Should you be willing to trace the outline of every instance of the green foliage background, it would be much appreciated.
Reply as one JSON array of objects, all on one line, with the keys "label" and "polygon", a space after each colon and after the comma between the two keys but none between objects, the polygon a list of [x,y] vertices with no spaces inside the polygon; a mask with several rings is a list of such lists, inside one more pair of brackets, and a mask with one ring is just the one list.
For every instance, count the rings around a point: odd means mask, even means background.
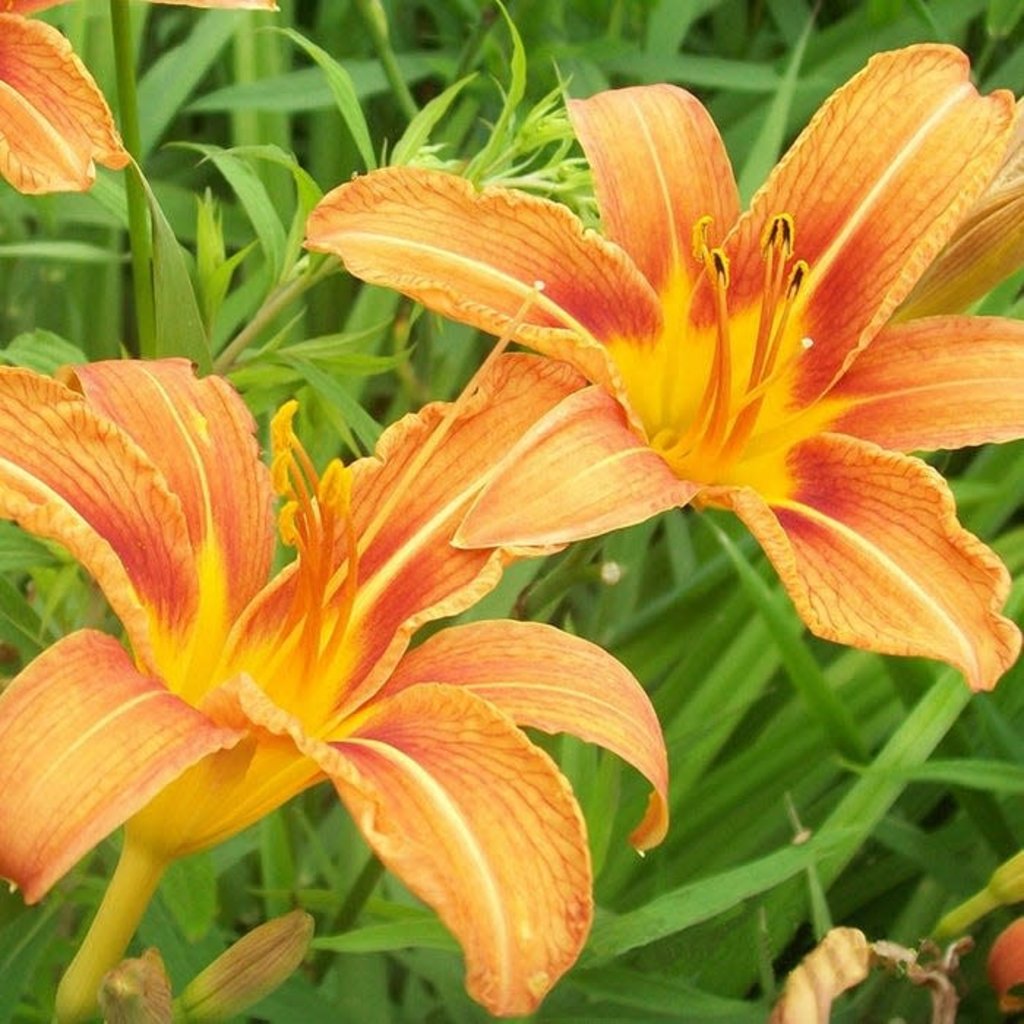
[{"label": "green foliage background", "polygon": [[[877,51],[923,40],[952,41],[972,54],[979,87],[1019,89],[1024,73],[1023,4],[1009,0],[826,0],[815,9],[803,0],[508,0],[508,23],[490,0],[282,0],[278,16],[135,5],[145,170],[158,206],[157,352],[185,354],[229,374],[260,418],[293,394],[303,403],[299,431],[317,461],[369,451],[381,427],[429,399],[456,395],[490,342],[345,276],[333,261],[301,252],[304,216],[322,192],[374,162],[431,162],[558,197],[593,217],[587,172],[561,113],[560,89],[578,96],[623,83],[672,81],[696,91],[716,116],[747,197],[818,104]],[[470,614],[544,618],[607,646],[634,671],[654,698],[669,743],[674,821],[666,843],[641,861],[624,841],[645,800],[644,785],[612,757],[570,740],[546,742],[574,783],[589,823],[600,911],[584,957],[535,1015],[539,1021],[763,1021],[782,977],[833,923],[853,923],[872,937],[916,945],[948,908],[982,886],[993,868],[1024,845],[1024,679],[1018,666],[992,694],[973,696],[945,667],[846,650],[809,638],[751,539],[729,518],[685,511],[509,571],[501,587]],[[466,1022],[488,1019],[463,993],[460,954],[437,920],[376,866],[329,790],[320,787],[217,850],[173,866],[137,938],[160,948],[177,989],[243,931],[298,904],[316,914],[318,938],[305,968],[253,1012],[267,1021]],[[125,214],[121,176],[104,172],[91,194],[28,199],[0,185],[0,357],[41,369],[138,350],[124,242]],[[99,899],[116,857],[116,836],[87,857],[39,907],[0,892],[0,1020],[48,1020],[55,985]],[[0,533],[0,650],[8,676],[64,632],[86,623],[116,627],[96,593],[64,554],[4,526]],[[1024,450],[1019,443],[936,460],[952,478],[964,524],[996,547],[1018,579],[1024,569]],[[113,101],[115,90],[106,5],[83,0],[47,13],[69,36]],[[877,976],[836,1010],[836,1021],[928,1020],[928,997],[902,980]],[[980,922],[963,973],[962,1021],[998,1018],[983,976],[984,951],[1011,912]],[[983,311],[1020,316],[1020,274],[983,302]],[[1010,609],[1019,619],[1022,593],[1016,586]]]}]

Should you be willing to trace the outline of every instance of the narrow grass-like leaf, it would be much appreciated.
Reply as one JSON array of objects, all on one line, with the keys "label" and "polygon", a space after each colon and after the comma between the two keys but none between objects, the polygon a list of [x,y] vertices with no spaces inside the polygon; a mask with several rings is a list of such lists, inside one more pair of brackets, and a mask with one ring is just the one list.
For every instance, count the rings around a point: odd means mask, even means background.
[{"label": "narrow grass-like leaf", "polygon": [[449,86],[441,93],[426,104],[411,121],[391,151],[389,163],[393,165],[401,165],[409,163],[429,140],[431,132],[444,115],[461,92],[477,76],[473,74],[465,77]]},{"label": "narrow grass-like leaf", "polygon": [[738,178],[738,185],[741,197],[746,201],[766,178],[769,172],[778,159],[785,141],[793,101],[801,68],[813,25],[813,16],[807,22],[789,58],[786,70],[778,87],[775,91],[760,129],[748,153]]},{"label": "narrow grass-like leaf", "polygon": [[855,721],[832,687],[803,641],[795,613],[784,597],[772,592],[725,533],[712,524],[720,543],[733,563],[745,590],[767,623],[789,677],[810,711],[819,721],[840,753],[852,760],[861,763],[868,760],[867,748]]},{"label": "narrow grass-like leaf", "polygon": [[290,27],[277,29],[305,52],[318,64],[326,77],[338,108],[354,140],[367,169],[375,169],[377,165],[369,129],[351,77],[347,71],[323,49]]},{"label": "narrow grass-like leaf", "polygon": [[617,916],[607,915],[597,918],[583,962],[587,967],[603,963],[630,950],[684,930],[727,911],[751,898],[762,894],[806,870],[834,846],[838,846],[844,838],[834,831],[830,839],[783,849],[734,869],[701,879],[656,897],[644,906]]},{"label": "narrow grass-like leaf", "polygon": [[370,953],[412,948],[422,948],[442,950],[457,950],[459,946],[437,918],[425,917],[411,917],[398,921],[358,928],[339,935],[317,937],[312,941],[311,948],[346,953]]}]

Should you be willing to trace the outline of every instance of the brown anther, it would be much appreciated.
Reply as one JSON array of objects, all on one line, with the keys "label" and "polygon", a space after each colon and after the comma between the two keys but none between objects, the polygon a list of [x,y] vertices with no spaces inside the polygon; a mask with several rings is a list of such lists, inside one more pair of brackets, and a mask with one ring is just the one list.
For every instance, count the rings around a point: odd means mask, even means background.
[{"label": "brown anther", "polygon": [[809,271],[809,266],[805,260],[798,260],[794,265],[791,271],[786,295],[788,301],[792,301],[797,295]]},{"label": "brown anther", "polygon": [[792,256],[795,245],[795,227],[792,215],[783,213],[773,216],[766,224],[761,241],[762,253],[766,259],[770,250],[779,250],[783,255],[784,259],[788,260]]}]

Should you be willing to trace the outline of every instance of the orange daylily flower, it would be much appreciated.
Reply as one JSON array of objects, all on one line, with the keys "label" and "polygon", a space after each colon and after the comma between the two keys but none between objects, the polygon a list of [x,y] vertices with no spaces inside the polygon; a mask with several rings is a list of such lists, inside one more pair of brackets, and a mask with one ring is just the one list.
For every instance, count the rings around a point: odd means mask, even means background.
[{"label": "orange daylily flower", "polygon": [[[95,163],[119,170],[131,159],[121,140],[108,105],[94,79],[61,33],[45,23],[28,20],[25,16],[59,4],[66,0],[0,0],[0,173],[16,190],[28,194],[87,190],[95,180]],[[211,8],[276,9],[275,0],[155,0],[159,2]]]},{"label": "orange daylily flower", "polygon": [[1024,434],[1024,324],[1004,320],[945,315],[890,324],[890,318],[985,189],[1003,159],[1013,127],[1013,98],[1003,91],[982,98],[969,82],[967,58],[951,46],[923,45],[879,55],[825,103],[742,215],[727,154],[709,114],[693,96],[670,85],[628,88],[569,103],[571,118],[593,171],[604,237],[558,204],[499,187],[477,191],[456,176],[397,167],[366,175],[329,193],[308,222],[308,247],[339,254],[352,274],[401,290],[434,309],[494,333],[510,330],[515,340],[575,365],[593,382],[544,416],[512,450],[456,536],[462,545],[562,543],[633,523],[689,501],[734,510],[758,537],[809,628],[822,637],[882,652],[937,657],[961,668],[972,688],[990,688],[1018,654],[1021,634],[1000,612],[1008,590],[1007,572],[995,555],[958,524],[950,491],[934,469],[900,452],[999,441]]},{"label": "orange daylily flower", "polygon": [[[76,1021],[92,1007],[100,977],[120,956],[167,863],[230,837],[320,780],[330,780],[381,861],[436,910],[464,948],[470,993],[495,1014],[527,1013],[575,960],[591,921],[590,869],[582,817],[565,778],[517,726],[571,732],[613,750],[651,779],[655,794],[631,841],[641,850],[660,841],[666,826],[666,757],[657,721],[645,693],[627,671],[600,649],[545,625],[496,621],[446,628],[408,654],[409,638],[422,623],[463,611],[494,585],[507,558],[500,550],[457,550],[449,541],[496,459],[528,426],[580,385],[575,370],[532,356],[507,356],[488,368],[475,392],[455,406],[434,403],[384,432],[375,456],[316,472],[291,429],[292,402],[273,420],[273,470],[259,462],[251,418],[237,394],[220,378],[197,380],[185,360],[98,363],[78,368],[66,384],[22,370],[0,369],[0,515],[65,546],[96,579],[125,628],[131,654],[113,637],[87,628],[63,638],[28,666],[0,696],[0,870],[35,903],[92,845],[126,822],[122,858],[86,943],[62,984],[57,1017]],[[274,543],[272,491],[284,497],[279,531],[298,557],[268,582]]]}]

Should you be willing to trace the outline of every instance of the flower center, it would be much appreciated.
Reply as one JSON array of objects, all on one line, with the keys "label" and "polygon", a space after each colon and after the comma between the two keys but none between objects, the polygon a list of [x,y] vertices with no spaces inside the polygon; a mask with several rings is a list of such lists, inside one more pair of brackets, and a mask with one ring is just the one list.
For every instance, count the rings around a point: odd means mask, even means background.
[{"label": "flower center", "polygon": [[351,615],[358,581],[358,552],[350,505],[352,473],[336,458],[319,475],[291,426],[298,404],[290,400],[279,409],[271,423],[272,460],[271,475],[275,491],[284,499],[278,516],[281,541],[296,550],[297,558],[288,585],[288,604],[282,616],[270,660],[260,667],[257,678],[269,695],[294,712],[301,703],[301,718],[312,723],[326,708],[312,708],[309,703],[314,691],[332,689],[315,685],[314,679],[339,676],[344,652],[344,639]]},{"label": "flower center", "polygon": [[[651,443],[681,477],[708,484],[737,482],[735,469],[750,453],[750,441],[759,427],[764,428],[766,398],[776,408],[771,417],[776,420],[781,397],[788,398],[788,379],[797,361],[814,343],[807,337],[794,344],[794,308],[809,271],[806,261],[794,258],[795,232],[792,216],[783,212],[769,219],[762,234],[763,277],[759,302],[743,302],[743,308],[730,310],[730,260],[722,248],[710,245],[711,217],[700,218],[693,230],[693,255],[704,271],[701,286],[709,288],[712,314],[706,326],[691,326],[680,339],[678,323],[667,323],[665,334],[656,347],[655,368],[664,390],[657,405],[638,403]],[[646,380],[634,380],[627,367],[623,371],[632,398],[634,385],[649,392],[651,368],[648,364]]]}]

